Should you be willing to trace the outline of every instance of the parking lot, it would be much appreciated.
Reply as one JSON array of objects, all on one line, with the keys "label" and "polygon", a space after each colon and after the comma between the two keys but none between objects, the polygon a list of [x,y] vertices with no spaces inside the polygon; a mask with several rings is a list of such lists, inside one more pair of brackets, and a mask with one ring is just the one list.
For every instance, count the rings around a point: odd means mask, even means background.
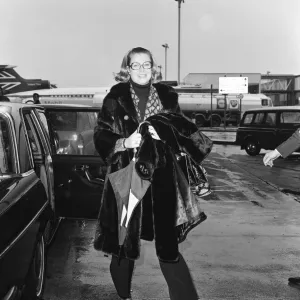
[{"label": "parking lot", "polygon": [[[273,168],[263,166],[262,159],[264,153],[252,158],[237,146],[229,145],[215,145],[212,153],[205,163],[214,192],[200,202],[209,219],[191,231],[186,241],[181,244],[180,249],[186,259],[195,281],[200,299],[210,300],[225,299],[269,299],[299,299],[300,291],[298,287],[288,285],[287,277],[300,275],[299,253],[300,223],[299,217],[300,209],[298,194],[287,193],[286,189],[298,191],[300,165],[298,156],[294,155],[286,160],[279,159]],[[64,220],[49,252],[44,300],[66,299],[118,299],[108,270],[110,259],[100,252],[95,251],[92,244],[94,235],[95,222],[91,220]],[[133,281],[133,299],[156,300],[168,299],[168,289],[160,270],[153,243],[143,241],[141,256],[136,265]]]}]

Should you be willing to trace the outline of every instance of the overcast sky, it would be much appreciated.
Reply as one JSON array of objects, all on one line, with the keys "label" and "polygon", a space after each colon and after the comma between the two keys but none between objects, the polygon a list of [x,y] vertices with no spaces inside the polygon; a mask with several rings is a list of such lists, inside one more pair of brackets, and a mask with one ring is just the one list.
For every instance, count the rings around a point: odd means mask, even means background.
[{"label": "overcast sky", "polygon": [[[118,72],[124,54],[131,48],[141,46],[149,49],[153,54],[157,64],[165,66],[165,50],[161,45],[168,42],[167,62],[168,80],[177,80],[178,38],[178,3],[173,0],[23,0],[1,0],[0,34],[1,38],[0,57],[0,64],[17,65],[16,71],[25,78],[47,79],[60,87],[83,86],[105,86],[114,84],[112,72]],[[264,74],[268,71],[277,74],[300,74],[300,0],[185,0],[181,9],[181,80],[189,73],[226,73],[235,72],[244,73],[255,72]]]}]

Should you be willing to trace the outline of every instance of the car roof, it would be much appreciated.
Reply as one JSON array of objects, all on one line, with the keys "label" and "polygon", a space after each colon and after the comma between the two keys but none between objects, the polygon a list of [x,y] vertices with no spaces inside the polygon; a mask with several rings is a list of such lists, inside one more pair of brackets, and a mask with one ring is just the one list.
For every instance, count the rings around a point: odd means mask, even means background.
[{"label": "car roof", "polygon": [[38,105],[45,107],[69,107],[67,108],[72,107],[91,107],[90,105],[78,104],[50,104],[52,103],[48,104],[46,104],[41,103],[41,104]]},{"label": "car roof", "polygon": [[15,117],[19,114],[19,110],[22,108],[43,108],[45,111],[50,110],[77,110],[79,109],[85,111],[100,111],[100,107],[94,107],[86,105],[61,104],[41,104],[37,105],[33,104],[29,104],[17,102],[1,101],[0,104],[0,112],[5,112],[10,114]]},{"label": "car roof", "polygon": [[0,106],[3,106],[10,107],[14,109],[16,109],[24,107],[35,107],[54,108],[75,108],[73,109],[80,108],[84,108],[99,109],[99,107],[93,107],[88,105],[74,104],[29,104],[17,102],[4,101],[0,101]]},{"label": "car roof", "polygon": [[245,113],[249,112],[266,111],[274,111],[291,110],[300,111],[300,106],[274,106],[276,107],[272,107],[260,108],[250,109],[246,111],[245,112]]},{"label": "car roof", "polygon": [[49,109],[54,110],[65,109],[72,110],[72,109],[76,110],[79,108],[86,110],[91,110],[95,111],[96,110],[100,110],[100,108],[98,107],[88,105],[74,104],[40,104],[37,106],[45,108],[46,110]]},{"label": "car roof", "polygon": [[0,106],[5,107],[10,107],[14,109],[18,109],[24,107],[32,106],[36,107],[38,105],[31,104],[33,105],[29,104],[21,103],[17,102],[1,101],[0,104]]}]

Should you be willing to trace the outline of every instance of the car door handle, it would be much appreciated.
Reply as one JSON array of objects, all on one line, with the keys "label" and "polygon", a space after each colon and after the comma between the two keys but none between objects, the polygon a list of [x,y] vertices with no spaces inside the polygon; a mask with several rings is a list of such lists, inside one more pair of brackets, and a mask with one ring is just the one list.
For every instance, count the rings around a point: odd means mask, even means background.
[{"label": "car door handle", "polygon": [[90,172],[89,170],[89,166],[87,165],[75,165],[74,170],[77,172],[84,172],[85,177],[90,183],[97,184],[104,184],[104,179],[94,177]]},{"label": "car door handle", "polygon": [[85,169],[85,175],[87,179],[90,183],[99,184],[101,185],[104,184],[104,179],[93,177],[89,171],[88,169],[89,168]]},{"label": "car door handle", "polygon": [[86,167],[89,167],[85,165],[75,165],[74,167],[74,171],[78,172],[81,171],[85,171]]}]

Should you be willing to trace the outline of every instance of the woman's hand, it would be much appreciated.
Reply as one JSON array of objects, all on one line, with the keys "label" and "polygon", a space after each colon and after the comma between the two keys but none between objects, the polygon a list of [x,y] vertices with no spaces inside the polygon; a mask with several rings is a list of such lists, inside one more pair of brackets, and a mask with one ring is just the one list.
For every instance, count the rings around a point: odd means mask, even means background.
[{"label": "woman's hand", "polygon": [[281,154],[275,149],[275,150],[269,152],[265,154],[264,158],[263,159],[264,164],[265,166],[269,166],[272,167],[273,165],[273,161],[278,158]]},{"label": "woman's hand", "polygon": [[125,147],[128,148],[135,148],[139,147],[141,140],[141,134],[137,132],[137,129],[136,131],[132,133],[129,137],[125,139],[124,144]]},{"label": "woman's hand", "polygon": [[161,140],[153,126],[149,125],[148,128],[150,134],[152,138],[157,140]]}]

